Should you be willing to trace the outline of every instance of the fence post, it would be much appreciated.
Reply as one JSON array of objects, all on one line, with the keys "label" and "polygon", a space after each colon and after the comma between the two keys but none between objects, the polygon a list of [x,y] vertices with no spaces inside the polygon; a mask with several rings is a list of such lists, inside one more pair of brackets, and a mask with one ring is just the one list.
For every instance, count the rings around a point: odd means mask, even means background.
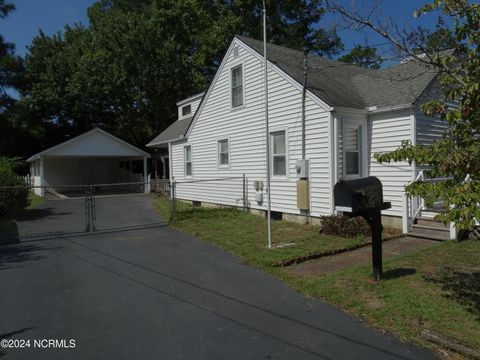
[{"label": "fence post", "polygon": [[403,206],[402,226],[402,230],[403,234],[407,234],[409,229],[409,215],[408,198],[408,194],[406,193],[404,193],[402,198]]},{"label": "fence post", "polygon": [[243,177],[243,211],[245,212],[247,211],[247,207],[246,190],[246,177],[244,172]]},{"label": "fence post", "polygon": [[170,209],[171,211],[170,216],[170,220],[172,219],[175,213],[176,209],[176,198],[175,200],[176,194],[175,195],[176,188],[176,184],[174,179],[171,183],[171,195],[170,193],[171,201],[171,205]]}]

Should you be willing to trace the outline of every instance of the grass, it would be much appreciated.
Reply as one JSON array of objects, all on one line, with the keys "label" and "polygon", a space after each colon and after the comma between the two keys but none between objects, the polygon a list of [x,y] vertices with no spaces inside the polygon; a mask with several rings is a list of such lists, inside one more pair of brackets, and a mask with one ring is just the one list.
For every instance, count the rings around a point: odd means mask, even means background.
[{"label": "grass", "polygon": [[43,204],[44,200],[44,198],[35,194],[32,192],[30,192],[29,195],[30,205],[26,208],[29,209],[33,209],[38,207]]},{"label": "grass", "polygon": [[[370,240],[361,236],[352,239],[348,239],[318,234],[319,227],[312,225],[304,225],[292,222],[282,221],[272,221],[272,228],[273,246],[286,245],[269,249],[266,246],[267,237],[265,221],[259,216],[229,208],[196,208],[178,201],[177,206],[177,213],[171,225],[180,230],[191,234],[207,241],[217,244],[231,253],[241,257],[247,263],[261,268],[272,267],[279,262],[302,256],[358,246],[366,243]],[[159,198],[154,204],[163,219],[168,219],[170,206],[169,201],[164,198]]]},{"label": "grass", "polygon": [[428,330],[463,343],[475,349],[480,349],[480,241],[471,240],[463,242],[447,242],[388,259],[384,263],[384,279],[377,284],[370,279],[371,270],[368,265],[338,272],[319,277],[289,277],[290,283],[309,296],[321,298],[339,306],[349,312],[366,318],[370,323],[379,328],[395,333],[405,340],[424,345],[428,345],[420,334],[424,330]]},{"label": "grass", "polygon": [[[480,349],[480,241],[471,240],[463,242],[444,242],[399,256],[384,259],[384,278],[378,283],[371,280],[371,264],[321,276],[305,276],[294,274],[287,267],[273,267],[273,262],[311,253],[357,245],[367,240],[362,238],[348,239],[318,235],[318,227],[282,221],[273,221],[273,238],[275,244],[293,242],[292,246],[270,249],[265,246],[266,232],[264,219],[255,215],[242,213],[232,209],[215,209],[193,208],[189,205],[177,201],[177,214],[172,223],[173,227],[215,244],[238,256],[247,263],[262,269],[278,277],[307,296],[322,299],[364,319],[372,326],[395,334],[403,340],[425,346],[431,346],[421,335],[422,330],[428,330],[459,342],[475,349]],[[162,217],[169,218],[169,204],[166,199],[158,199],[155,204]]]}]

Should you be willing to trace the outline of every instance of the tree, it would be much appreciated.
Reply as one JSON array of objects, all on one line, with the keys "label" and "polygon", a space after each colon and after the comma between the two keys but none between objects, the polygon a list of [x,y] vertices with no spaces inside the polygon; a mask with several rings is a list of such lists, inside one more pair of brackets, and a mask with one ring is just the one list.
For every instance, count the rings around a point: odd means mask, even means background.
[{"label": "tree", "polygon": [[[22,156],[24,155],[23,151],[18,151],[18,144],[28,139],[28,128],[18,124],[15,118],[15,114],[17,109],[17,102],[14,93],[21,83],[23,67],[22,59],[15,55],[15,48],[14,44],[7,42],[0,34],[0,154],[13,156],[15,154]],[[15,10],[15,6],[2,0],[0,0],[0,19],[6,18],[11,12]]]},{"label": "tree", "polygon": [[[49,36],[41,33],[34,38],[25,61],[25,82],[21,90],[21,111],[29,117],[27,121],[49,129],[48,136],[39,142],[45,147],[98,125],[138,146],[142,146],[177,118],[176,102],[180,99],[204,90],[212,79],[223,55],[234,35],[238,34],[261,38],[261,2],[250,0],[143,0],[139,1],[113,0],[100,0],[88,9],[90,27],[67,26],[62,33]],[[279,44],[298,47],[310,46],[313,51],[327,55],[334,55],[341,44],[335,33],[319,29],[317,23],[325,11],[318,6],[318,1],[294,0],[268,1],[269,13],[269,38]]]},{"label": "tree", "polygon": [[[399,149],[389,153],[375,154],[376,159],[381,162],[401,161],[405,160],[429,167],[425,174],[431,178],[446,177],[445,181],[433,182],[416,181],[405,188],[408,193],[426,198],[429,201],[439,198],[443,199],[447,207],[447,211],[437,217],[444,222],[455,222],[459,229],[471,229],[480,217],[480,139],[480,55],[479,50],[480,4],[466,0],[435,0],[418,10],[416,16],[435,11],[439,11],[454,24],[452,30],[445,26],[443,21],[439,22],[436,36],[428,38],[422,35],[421,31],[416,30],[403,37],[396,36],[384,25],[360,14],[335,5],[330,5],[332,10],[341,14],[347,19],[375,31],[391,42],[397,49],[418,61],[437,70],[439,83],[442,89],[443,97],[422,104],[422,110],[427,114],[445,119],[449,125],[442,138],[431,145],[414,145],[406,140]],[[437,34],[448,34],[448,44],[453,46],[451,52],[441,53],[444,41],[437,41]],[[419,56],[416,49],[420,49],[423,55]]]},{"label": "tree", "polygon": [[[330,57],[339,53],[343,46],[341,40],[334,29],[325,29],[319,26],[320,21],[325,13],[321,0],[271,0],[266,2],[267,20],[267,38],[273,43],[301,51],[307,50],[317,55]],[[240,0],[232,1],[224,0],[225,7],[240,21],[239,33],[258,39],[262,39],[262,2],[257,0]]]},{"label": "tree", "polygon": [[379,69],[381,64],[383,60],[381,56],[377,54],[376,48],[366,46],[356,45],[351,51],[351,52],[339,58],[338,60],[348,63],[355,64],[365,67],[373,69]]},{"label": "tree", "polygon": [[[14,99],[8,94],[8,89],[13,88],[17,85],[17,75],[22,69],[22,60],[14,55],[15,48],[14,44],[5,41],[5,40],[0,34],[0,88],[1,92],[0,97],[0,111],[4,111],[14,103]],[[8,16],[11,11],[15,10],[15,6],[10,3],[6,3],[5,0],[0,0],[0,19],[3,19]]]}]

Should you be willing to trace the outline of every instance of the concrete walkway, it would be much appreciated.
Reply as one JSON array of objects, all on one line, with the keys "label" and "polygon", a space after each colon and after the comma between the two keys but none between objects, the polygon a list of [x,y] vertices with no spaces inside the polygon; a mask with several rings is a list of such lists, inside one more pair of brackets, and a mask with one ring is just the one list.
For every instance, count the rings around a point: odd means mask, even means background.
[{"label": "concrete walkway", "polygon": [[[322,258],[292,266],[292,272],[299,275],[321,275],[365,264],[371,262],[371,246],[367,246],[355,250],[340,254]],[[431,240],[408,237],[401,238],[388,241],[383,244],[383,258],[398,255],[424,247],[433,245],[439,242]]]}]

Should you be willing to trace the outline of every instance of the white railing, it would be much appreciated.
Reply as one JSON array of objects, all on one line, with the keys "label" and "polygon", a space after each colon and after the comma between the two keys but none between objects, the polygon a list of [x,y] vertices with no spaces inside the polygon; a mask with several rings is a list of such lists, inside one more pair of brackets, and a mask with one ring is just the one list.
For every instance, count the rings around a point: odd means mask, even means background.
[{"label": "white railing", "polygon": [[[456,239],[457,237],[457,232],[456,227],[454,222],[451,222],[450,225],[450,239]],[[462,180],[462,184],[468,183],[472,181],[471,178],[470,174],[467,174],[463,181]],[[480,221],[477,220],[476,225],[476,226],[480,226]]]},{"label": "white railing", "polygon": [[[422,210],[426,210],[425,204],[425,200],[418,196],[412,196],[406,193],[405,192],[403,199],[403,209],[404,213],[402,219],[402,229],[404,234],[408,233],[409,229],[413,225],[415,221],[421,214]],[[450,222],[450,239],[457,239],[457,234],[456,228],[454,222]],[[424,171],[422,169],[414,181],[425,181]],[[468,173],[462,183],[466,183],[471,181],[471,177]],[[438,181],[443,181],[449,178],[438,178],[436,179],[430,179],[429,181],[435,182]]]},{"label": "white railing", "polygon": [[[425,203],[424,199],[419,196],[414,196],[404,193],[403,200],[403,209],[404,213],[402,219],[402,229],[404,234],[408,233],[409,229],[413,225],[415,220],[421,213],[421,211],[425,209]],[[419,173],[414,181],[422,181],[425,179],[423,170],[419,172]]]}]

